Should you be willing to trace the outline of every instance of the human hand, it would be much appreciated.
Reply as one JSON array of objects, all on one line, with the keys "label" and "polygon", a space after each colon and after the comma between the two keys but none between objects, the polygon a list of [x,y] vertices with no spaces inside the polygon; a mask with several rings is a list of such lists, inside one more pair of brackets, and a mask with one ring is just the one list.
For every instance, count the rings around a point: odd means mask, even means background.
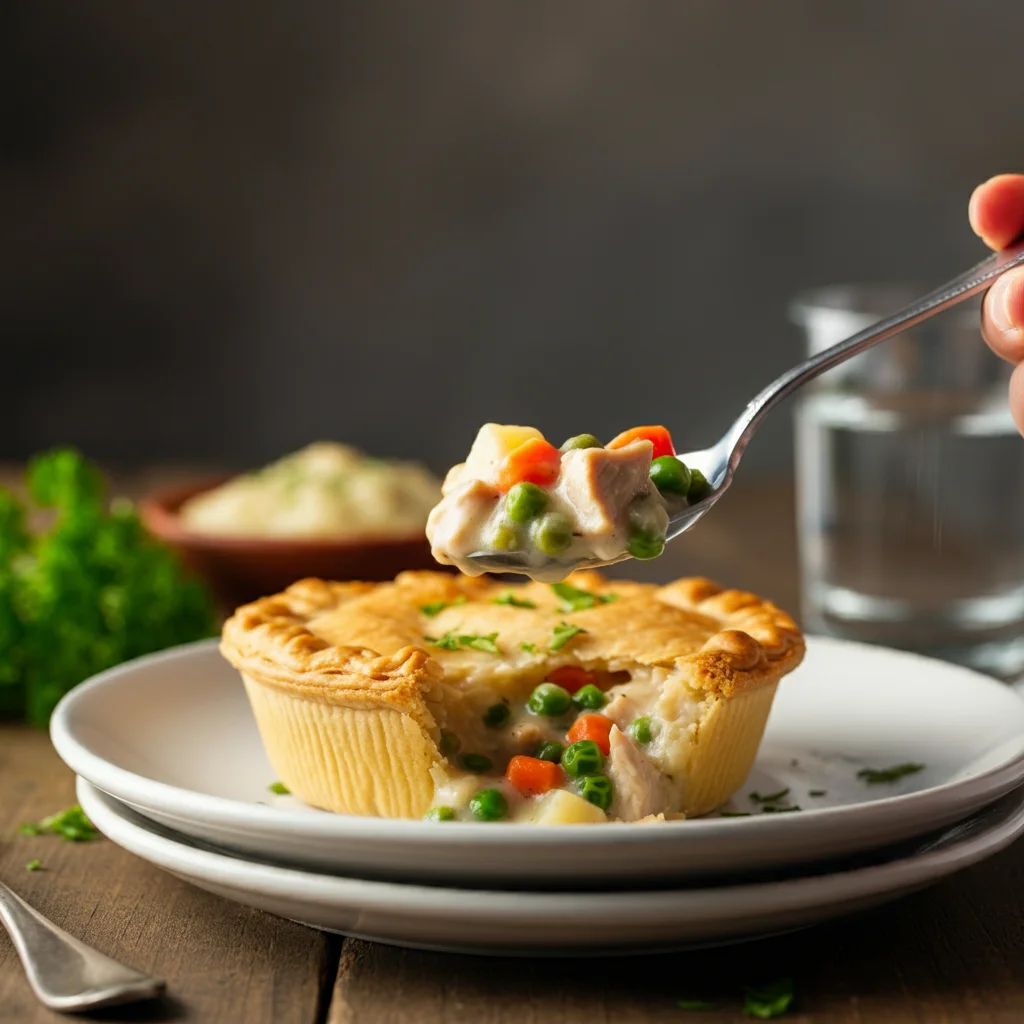
[{"label": "human hand", "polygon": [[[988,292],[984,300],[982,314],[982,334],[994,352],[1016,366],[1011,378],[1009,395],[1011,411],[1019,430],[1024,434],[1024,268],[1018,268],[1003,275]],[[990,179],[975,189],[969,204],[969,215],[972,228],[992,249],[1003,249],[1024,234],[1024,174],[1001,174]]]}]

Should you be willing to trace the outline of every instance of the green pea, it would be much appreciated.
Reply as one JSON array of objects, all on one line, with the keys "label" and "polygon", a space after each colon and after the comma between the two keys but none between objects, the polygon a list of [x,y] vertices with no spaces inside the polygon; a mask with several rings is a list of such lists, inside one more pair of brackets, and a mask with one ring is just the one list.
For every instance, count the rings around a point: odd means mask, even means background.
[{"label": "green pea", "polygon": [[482,717],[485,726],[492,729],[500,729],[506,726],[509,722],[511,718],[511,712],[507,702],[503,701],[490,706],[485,712]]},{"label": "green pea", "polygon": [[568,438],[560,447],[560,451],[565,452],[576,449],[582,449],[599,448],[603,447],[600,441],[594,435],[585,433]]},{"label": "green pea", "polygon": [[627,731],[637,743],[647,745],[653,740],[653,726],[652,719],[648,716],[641,716],[635,720],[627,727]]},{"label": "green pea", "polygon": [[595,684],[587,684],[579,689],[572,697],[573,703],[579,707],[590,710],[598,710],[605,706],[607,701],[604,693]]},{"label": "green pea", "polygon": [[433,821],[450,821],[455,820],[456,816],[454,809],[449,806],[439,806],[431,809],[424,815],[424,820]]},{"label": "green pea", "polygon": [[514,485],[508,492],[505,498],[505,513],[513,523],[526,524],[540,514],[548,504],[549,499],[548,495],[541,487],[529,482],[521,482]]},{"label": "green pea", "polygon": [[563,745],[556,741],[547,741],[540,746],[535,755],[537,759],[558,763],[562,756],[564,749]]},{"label": "green pea", "polygon": [[460,762],[463,768],[474,773],[482,773],[491,769],[493,765],[492,759],[484,755],[473,753],[467,753],[462,756]]},{"label": "green pea", "polygon": [[545,682],[540,684],[533,690],[527,702],[528,709],[533,713],[538,715],[553,716],[561,715],[571,707],[571,697],[567,690],[556,684]]},{"label": "green pea", "polygon": [[458,752],[461,748],[461,740],[455,733],[445,730],[441,730],[439,748],[443,755],[449,756]]},{"label": "green pea", "polygon": [[508,813],[508,804],[506,799],[499,790],[491,788],[479,791],[469,800],[469,809],[474,818],[480,821],[498,821],[506,817]]},{"label": "green pea", "polygon": [[577,787],[580,796],[603,810],[607,811],[613,800],[613,784],[605,775],[589,775],[579,780]]},{"label": "green pea", "polygon": [[499,551],[514,550],[519,547],[519,533],[514,527],[507,524],[499,524],[491,531],[486,543],[490,550]]},{"label": "green pea", "polygon": [[657,558],[663,552],[665,545],[665,537],[640,528],[634,527],[629,534],[628,551],[632,557],[642,560]]},{"label": "green pea", "polygon": [[534,520],[530,527],[530,538],[536,548],[546,555],[554,556],[564,551],[572,542],[573,526],[568,517],[561,513],[555,512],[550,512]]},{"label": "green pea", "polygon": [[691,468],[690,473],[691,477],[689,491],[687,495],[687,499],[691,504],[701,500],[709,494],[711,490],[710,485],[703,473],[697,469]]},{"label": "green pea", "polygon": [[689,468],[677,458],[670,456],[662,456],[652,461],[650,471],[650,478],[661,493],[687,497],[691,482],[691,474]]},{"label": "green pea", "polygon": [[564,751],[560,763],[569,775],[575,778],[596,774],[601,770],[604,764],[604,756],[596,742],[589,740],[581,740],[572,744]]}]

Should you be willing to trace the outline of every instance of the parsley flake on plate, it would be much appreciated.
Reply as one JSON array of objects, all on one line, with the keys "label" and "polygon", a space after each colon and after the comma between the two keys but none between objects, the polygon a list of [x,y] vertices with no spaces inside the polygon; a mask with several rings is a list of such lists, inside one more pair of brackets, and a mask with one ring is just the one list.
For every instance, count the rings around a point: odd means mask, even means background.
[{"label": "parsley flake on plate", "polygon": [[908,762],[891,766],[883,769],[865,768],[857,772],[857,777],[864,780],[866,784],[871,785],[895,782],[904,777],[919,772],[925,768],[925,764]]},{"label": "parsley flake on plate", "polygon": [[440,600],[420,606],[420,611],[425,615],[429,617],[434,617],[446,608],[466,604],[467,598],[463,595],[451,601]]},{"label": "parsley flake on plate", "polygon": [[518,598],[513,592],[508,592],[500,595],[491,602],[495,604],[527,609],[536,609],[536,604],[528,599]]},{"label": "parsley flake on plate", "polygon": [[787,787],[775,793],[762,796],[756,792],[750,793],[750,798],[753,802],[761,804],[769,804],[776,803],[784,798],[790,793],[790,789]]},{"label": "parsley flake on plate", "polygon": [[584,610],[592,608],[601,603],[609,603],[618,599],[618,595],[614,594],[600,595],[574,587],[566,583],[557,583],[549,585],[560,601],[560,610],[564,612],[571,612]]},{"label": "parsley flake on plate", "polygon": [[814,797],[822,797],[828,795],[826,790],[815,789],[817,790],[809,790],[809,796]]},{"label": "parsley flake on plate", "polygon": [[522,650],[527,653],[532,654],[536,652],[536,645],[531,642],[520,642],[518,646]]},{"label": "parsley flake on plate", "polygon": [[282,781],[275,781],[266,788],[271,792],[278,795],[290,795],[290,790]]},{"label": "parsley flake on plate", "polygon": [[794,997],[794,989],[791,979],[785,978],[758,988],[747,988],[743,1010],[747,1015],[762,1020],[772,1019],[782,1015],[789,1009]]},{"label": "parsley flake on plate", "polygon": [[561,622],[552,629],[552,639],[548,650],[556,651],[562,648],[576,636],[587,632],[588,631],[576,625],[564,622]]}]

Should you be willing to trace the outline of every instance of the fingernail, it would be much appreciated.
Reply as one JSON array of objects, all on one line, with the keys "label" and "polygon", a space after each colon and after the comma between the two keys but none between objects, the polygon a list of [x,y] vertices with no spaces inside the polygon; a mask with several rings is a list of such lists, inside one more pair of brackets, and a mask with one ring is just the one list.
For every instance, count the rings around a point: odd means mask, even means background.
[{"label": "fingernail", "polygon": [[988,310],[989,316],[994,325],[1002,332],[1007,333],[1021,330],[1022,325],[1016,321],[1010,308],[1011,291],[1013,283],[1009,277],[1004,276],[991,288],[988,299]]}]

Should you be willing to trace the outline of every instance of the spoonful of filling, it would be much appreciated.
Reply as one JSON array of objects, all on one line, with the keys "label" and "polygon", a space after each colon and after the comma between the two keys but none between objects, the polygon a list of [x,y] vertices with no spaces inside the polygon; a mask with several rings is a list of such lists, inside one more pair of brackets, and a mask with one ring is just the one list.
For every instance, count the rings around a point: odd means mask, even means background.
[{"label": "spoonful of filling", "polygon": [[668,540],[686,531],[711,509],[730,485],[748,442],[769,411],[804,384],[846,360],[989,287],[1002,274],[1024,264],[1023,237],[923,297],[782,373],[748,403],[723,436],[711,447],[677,456],[668,430],[660,426],[636,427],[619,435],[603,447],[593,435],[577,435],[556,449],[535,428],[487,424],[480,430],[466,461],[450,470],[442,490],[443,500],[430,513],[427,530],[435,558],[472,576],[488,572],[519,572],[546,583],[561,580],[574,569],[610,564],[628,557],[647,559],[659,556]]},{"label": "spoonful of filling", "polygon": [[444,483],[442,502],[431,511],[426,530],[436,560],[474,576],[487,572],[520,572],[542,581],[559,581],[576,568],[605,565],[630,557],[649,560],[662,553],[671,516],[702,498],[710,488],[701,473],[688,467],[676,455],[669,431],[663,426],[637,427],[621,433],[605,446],[590,433],[571,437],[556,449],[533,427],[487,424],[480,429],[465,462],[451,468]]}]

